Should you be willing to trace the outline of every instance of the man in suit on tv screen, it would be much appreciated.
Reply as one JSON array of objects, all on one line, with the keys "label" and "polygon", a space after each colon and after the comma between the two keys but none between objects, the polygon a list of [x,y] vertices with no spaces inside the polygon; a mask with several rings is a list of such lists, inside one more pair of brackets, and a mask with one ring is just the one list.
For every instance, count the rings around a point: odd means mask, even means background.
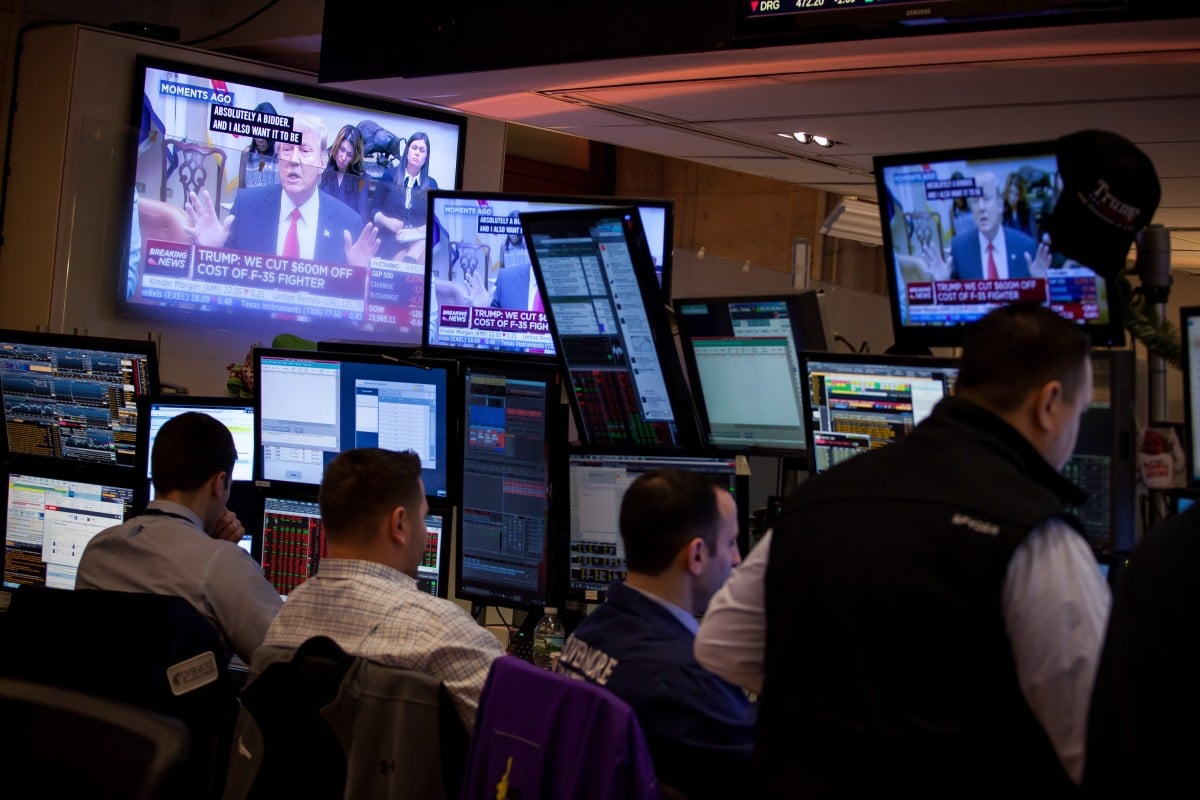
[{"label": "man in suit on tv screen", "polygon": [[326,129],[320,117],[296,115],[292,129],[300,134],[301,143],[278,142],[277,147],[279,184],[245,189],[238,192],[229,215],[221,221],[207,191],[190,194],[185,207],[194,241],[199,245],[271,254],[288,258],[366,267],[380,247],[376,226],[369,223],[361,227],[358,214],[342,202],[317,188],[327,160]]},{"label": "man in suit on tv screen", "polygon": [[950,258],[945,259],[936,242],[926,245],[925,256],[934,280],[997,280],[1045,277],[1052,256],[1048,244],[1038,242],[1024,233],[1002,225],[1003,202],[995,174],[988,171],[975,175],[976,186],[980,193],[968,200],[977,229],[964,231],[952,238]]}]

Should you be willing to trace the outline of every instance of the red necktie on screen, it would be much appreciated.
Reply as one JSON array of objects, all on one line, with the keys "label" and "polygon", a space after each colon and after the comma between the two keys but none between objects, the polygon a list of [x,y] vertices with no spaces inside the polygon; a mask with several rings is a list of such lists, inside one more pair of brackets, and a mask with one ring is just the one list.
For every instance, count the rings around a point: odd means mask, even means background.
[{"label": "red necktie on screen", "polygon": [[987,246],[987,273],[986,278],[989,280],[998,280],[998,273],[993,253],[994,249],[994,245],[990,242]]},{"label": "red necktie on screen", "polygon": [[283,249],[281,255],[288,258],[299,258],[299,244],[298,237],[297,222],[300,217],[300,210],[297,208],[290,214],[291,222],[288,230],[286,234]]}]

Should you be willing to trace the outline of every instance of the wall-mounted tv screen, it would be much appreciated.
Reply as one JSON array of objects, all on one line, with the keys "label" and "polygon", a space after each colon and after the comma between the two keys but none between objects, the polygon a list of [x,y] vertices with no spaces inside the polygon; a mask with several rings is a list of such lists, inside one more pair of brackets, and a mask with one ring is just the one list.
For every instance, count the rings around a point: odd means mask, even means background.
[{"label": "wall-mounted tv screen", "polygon": [[816,291],[790,295],[684,299],[675,299],[675,318],[692,389],[708,441],[710,445],[792,453],[806,451],[799,355],[806,350],[822,350],[827,346]]},{"label": "wall-mounted tv screen", "polygon": [[637,206],[664,299],[668,297],[673,237],[673,200],[664,200],[438,191],[430,195],[428,228],[439,233],[426,239],[429,270],[425,302],[429,309],[424,346],[554,357],[555,351],[518,216],[523,212],[592,207],[606,205]]},{"label": "wall-mounted tv screen", "polygon": [[4,449],[16,455],[44,457],[87,464],[135,468],[138,427],[138,397],[158,392],[157,351],[153,342],[21,331],[0,331],[0,400],[3,404],[5,424]]},{"label": "wall-mounted tv screen", "polygon": [[427,194],[438,187],[456,188],[461,180],[466,120],[455,115],[203,67],[140,58],[132,124],[138,132],[122,201],[128,203],[128,226],[119,263],[119,306],[125,313],[176,318],[182,313],[196,317],[195,322],[277,332],[281,324],[309,338],[344,338],[420,343],[422,328]]},{"label": "wall-mounted tv screen", "polygon": [[450,373],[447,367],[346,353],[306,352],[259,348],[255,350],[256,399],[255,460],[258,480],[319,486],[325,466],[344,450],[368,447],[415,452],[421,459],[423,483],[428,497],[448,497],[449,463],[458,463],[448,442],[451,412]]},{"label": "wall-mounted tv screen", "polygon": [[522,213],[520,217],[535,272],[570,385],[569,394],[581,437],[589,444],[700,446],[700,426],[676,351],[637,209],[613,207]]},{"label": "wall-mounted tv screen", "polygon": [[1044,230],[1061,190],[1053,141],[875,157],[874,162],[896,343],[917,346],[955,346],[961,342],[962,328],[998,306],[1020,301],[1041,303],[1088,330],[1096,344],[1119,345],[1125,340],[1120,315],[1108,282],[1090,267],[1057,254]]}]

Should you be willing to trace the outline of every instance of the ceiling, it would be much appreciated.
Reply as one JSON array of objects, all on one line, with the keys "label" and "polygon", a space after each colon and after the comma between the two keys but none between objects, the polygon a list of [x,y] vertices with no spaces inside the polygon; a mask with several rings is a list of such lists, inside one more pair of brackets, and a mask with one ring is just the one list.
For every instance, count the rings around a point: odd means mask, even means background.
[{"label": "ceiling", "polygon": [[[846,195],[875,197],[870,159],[878,154],[1048,139],[1093,126],[1118,132],[1137,143],[1155,162],[1164,193],[1154,222],[1171,230],[1173,267],[1200,267],[1200,17],[1002,31],[942,34],[617,60],[426,77],[363,80],[329,84],[333,87],[437,106],[768,177]],[[263,42],[237,49],[241,54],[296,63],[298,49],[311,51],[313,40],[309,37]],[[841,143],[831,149],[807,147],[777,135],[797,130],[823,134]]]}]

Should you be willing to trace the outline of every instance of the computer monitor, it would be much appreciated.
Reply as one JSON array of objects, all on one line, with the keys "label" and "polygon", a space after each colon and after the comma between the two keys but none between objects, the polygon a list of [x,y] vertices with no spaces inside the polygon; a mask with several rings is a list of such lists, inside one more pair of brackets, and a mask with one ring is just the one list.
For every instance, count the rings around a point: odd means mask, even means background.
[{"label": "computer monitor", "polygon": [[1093,401],[1081,418],[1075,451],[1062,471],[1065,476],[1088,493],[1088,498],[1081,507],[1068,509],[1082,522],[1086,536],[1098,552],[1127,553],[1134,548],[1136,537],[1136,456],[1134,444],[1134,359],[1132,350],[1093,351]]},{"label": "computer monitor", "polygon": [[1188,306],[1180,309],[1180,326],[1182,338],[1182,364],[1184,399],[1185,430],[1187,441],[1189,486],[1200,489],[1200,306]]},{"label": "computer monitor", "polygon": [[518,214],[526,212],[613,205],[638,207],[663,297],[668,298],[673,231],[673,201],[466,191],[431,191],[427,229],[438,234],[427,238],[425,306],[428,310],[424,342],[425,348],[445,348],[459,352],[496,352],[554,361],[555,349],[533,274]]},{"label": "computer monitor", "polygon": [[816,292],[810,291],[792,295],[675,299],[675,318],[693,393],[709,445],[794,454],[807,451],[801,394],[800,353],[806,350],[822,350],[827,347]]},{"label": "computer monitor", "polygon": [[425,552],[418,566],[417,584],[419,589],[429,594],[443,598],[448,597],[449,583],[450,542],[453,532],[453,506],[435,507],[431,505],[425,520],[427,535]]},{"label": "computer monitor", "polygon": [[5,537],[3,583],[4,588],[15,588],[24,585],[44,585],[54,588],[73,589],[80,557],[91,538],[105,529],[119,524],[131,513],[135,494],[131,483],[114,486],[112,482],[83,476],[79,470],[60,468],[49,461],[7,466],[5,477]]},{"label": "computer monitor", "polygon": [[453,418],[450,368],[442,362],[403,361],[364,354],[259,349],[255,349],[254,364],[256,378],[255,425],[256,480],[319,486],[325,466],[343,450],[373,446],[398,451],[411,450],[421,457],[423,480],[428,497],[449,497],[453,459],[448,426]]},{"label": "computer monitor", "polygon": [[265,491],[262,496],[261,563],[264,575],[284,598],[315,573],[322,557],[327,554],[327,545],[315,489],[307,491],[289,492]]},{"label": "computer monitor", "polygon": [[958,370],[956,360],[935,357],[812,352],[803,354],[802,367],[807,434],[810,445],[810,471],[818,474],[851,457],[902,439],[927,416],[942,398],[952,393]]},{"label": "computer monitor", "polygon": [[137,397],[158,392],[158,363],[154,342],[7,330],[0,332],[0,399],[3,403],[5,419],[4,447],[9,453],[102,465],[136,468]]},{"label": "computer monitor", "polygon": [[576,447],[568,453],[568,495],[567,499],[569,536],[567,591],[569,598],[590,602],[602,602],[609,586],[626,576],[625,551],[619,528],[620,509],[626,489],[640,474],[658,469],[671,468],[702,472],[712,477],[715,484],[731,491],[738,509],[739,546],[744,554],[748,550],[749,478],[739,467],[736,455],[696,451],[682,451],[675,453],[651,453],[643,451],[618,451],[605,448]]},{"label": "computer monitor", "polygon": [[475,363],[464,366],[465,390],[461,517],[459,527],[456,572],[456,596],[481,605],[500,605],[519,608],[547,605],[553,590],[549,570],[551,545],[550,528],[550,489],[554,455],[566,435],[559,410],[561,386],[556,368]]},{"label": "computer monitor", "polygon": [[227,397],[206,397],[183,394],[143,396],[138,402],[139,442],[144,442],[138,455],[144,466],[143,470],[149,484],[149,498],[154,500],[151,455],[158,432],[164,423],[176,416],[190,412],[207,414],[221,422],[229,431],[233,437],[238,456],[232,474],[232,480],[237,483],[252,482],[254,478],[254,404],[252,400]]},{"label": "computer monitor", "polygon": [[682,373],[638,213],[635,208],[596,208],[520,214],[520,220],[570,389],[569,395],[581,438],[587,443],[626,446],[700,446],[702,438],[696,411]]}]

